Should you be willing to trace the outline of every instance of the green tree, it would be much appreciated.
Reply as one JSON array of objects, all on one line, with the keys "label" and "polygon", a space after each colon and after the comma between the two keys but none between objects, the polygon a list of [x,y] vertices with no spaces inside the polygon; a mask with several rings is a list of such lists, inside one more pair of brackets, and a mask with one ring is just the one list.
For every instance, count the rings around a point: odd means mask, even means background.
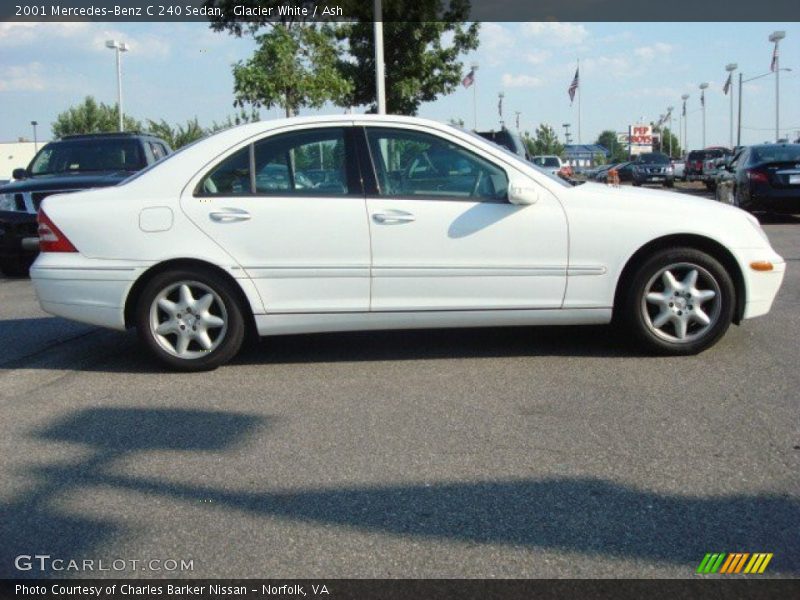
[{"label": "green tree", "polygon": [[163,118],[159,122],[149,119],[147,121],[147,131],[163,139],[175,150],[206,136],[209,132],[200,125],[196,117],[187,121],[185,125],[178,124],[174,126],[169,125]]},{"label": "green tree", "polygon": [[[117,104],[107,105],[103,103],[99,103],[91,96],[87,96],[81,104],[71,107],[57,115],[51,126],[53,136],[57,138],[68,135],[111,132],[118,131],[119,120]],[[128,115],[124,115],[124,126],[126,131],[138,131],[142,130],[142,124]]]},{"label": "green tree", "polygon": [[[479,23],[467,24],[463,22],[469,11],[469,3],[463,0],[453,0],[448,10],[438,20],[434,19],[434,10],[438,9],[438,2],[400,3],[396,2],[384,7],[384,41],[387,113],[416,115],[422,102],[431,102],[456,90],[464,74],[465,68],[459,56],[478,48]],[[348,53],[340,59],[339,66],[342,73],[353,85],[353,91],[348,100],[348,105],[367,105],[374,113],[377,104],[376,97],[373,26],[370,21],[342,25],[337,31],[338,38],[348,42]]]},{"label": "green tree", "polygon": [[525,132],[523,139],[530,154],[534,156],[543,155],[550,155],[563,156],[564,151],[564,147],[559,141],[555,130],[550,126],[546,124],[540,124],[532,137],[529,132]]},{"label": "green tree", "polygon": [[595,143],[604,147],[610,152],[609,163],[617,163],[626,161],[628,158],[628,148],[626,144],[621,144],[617,139],[617,134],[612,130],[604,130],[598,137]]},{"label": "green tree", "polygon": [[682,150],[679,145],[679,141],[668,127],[659,128],[654,126],[654,132],[658,132],[660,134],[658,139],[654,141],[653,150],[667,154],[670,154],[670,139],[671,141],[671,157],[677,157],[682,156]]},{"label": "green tree", "polygon": [[[286,17],[274,24],[263,16],[243,23],[232,19],[233,7],[237,5],[249,8],[276,8],[283,0],[206,0],[206,6],[220,6],[225,16],[212,19],[212,28],[218,31],[226,30],[235,35],[253,35],[259,43],[259,49],[251,60],[235,66],[237,107],[247,103],[266,106],[277,104],[285,107],[288,115],[294,107],[306,105],[315,107],[327,100],[342,106],[368,106],[374,112],[376,102],[372,3],[361,0],[341,0],[337,3],[352,20],[347,23],[316,25],[313,30],[322,38],[312,43],[295,32],[307,27],[301,19]],[[477,48],[479,23],[466,24],[470,9],[470,0],[384,0],[383,7],[387,112],[399,114],[416,114],[421,103],[433,101],[440,95],[454,92],[461,80],[465,70],[459,56]],[[292,33],[270,33],[263,39],[260,33],[263,29],[280,27]],[[328,60],[332,53],[336,58],[336,74],[331,72]],[[299,0],[294,4],[314,6],[312,2]]]}]

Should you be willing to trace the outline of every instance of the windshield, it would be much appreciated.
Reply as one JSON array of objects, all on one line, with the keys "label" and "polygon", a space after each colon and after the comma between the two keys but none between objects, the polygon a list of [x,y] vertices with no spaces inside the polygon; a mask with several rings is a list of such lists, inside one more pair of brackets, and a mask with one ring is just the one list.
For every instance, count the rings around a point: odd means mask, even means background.
[{"label": "windshield", "polygon": [[45,146],[33,160],[30,169],[31,175],[37,175],[105,171],[137,171],[146,165],[139,142],[134,139],[95,139],[67,140],[50,143]]},{"label": "windshield", "polygon": [[638,162],[642,163],[655,164],[668,164],[670,161],[666,155],[658,153],[645,153],[640,155]]},{"label": "windshield", "polygon": [[794,145],[778,145],[764,146],[753,148],[752,153],[752,162],[766,163],[769,162],[796,162],[800,161],[800,144]]}]

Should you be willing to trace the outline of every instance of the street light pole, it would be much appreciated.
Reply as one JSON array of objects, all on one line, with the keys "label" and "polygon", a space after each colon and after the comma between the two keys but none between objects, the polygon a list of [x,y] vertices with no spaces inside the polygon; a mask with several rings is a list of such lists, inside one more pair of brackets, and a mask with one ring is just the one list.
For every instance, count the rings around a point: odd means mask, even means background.
[{"label": "street light pole", "polygon": [[36,154],[38,151],[38,147],[37,128],[38,122],[34,120],[31,123],[33,130],[33,136],[34,140],[35,152]]},{"label": "street light pole", "polygon": [[480,65],[476,62],[471,63],[471,67],[473,74],[473,81],[472,85],[473,89],[473,119],[474,129],[476,132],[478,128],[477,125],[477,79],[475,75]]},{"label": "street light pole", "polygon": [[702,118],[702,149],[706,148],[706,116],[705,101],[704,92],[709,86],[708,82],[704,82],[699,85],[701,92]]},{"label": "street light pole", "polygon": [[[738,122],[737,145],[741,145],[742,114],[743,94],[743,84],[769,76],[772,72],[769,72],[753,77],[747,79],[743,79],[743,75],[740,71],[739,78],[739,95],[738,118]],[[779,67],[776,71],[791,72],[793,69],[786,67]]]},{"label": "street light pole", "polygon": [[681,96],[683,103],[682,109],[683,123],[683,139],[682,143],[684,152],[688,151],[688,129],[687,125],[688,121],[688,114],[686,114],[686,103],[690,95],[688,94],[684,94]]},{"label": "street light pole", "polygon": [[382,0],[374,0],[374,34],[375,56],[377,108],[378,114],[386,114],[385,77],[384,52],[382,10]]},{"label": "street light pole", "polygon": [[120,132],[124,131],[123,108],[122,80],[121,75],[121,53],[128,51],[128,46],[123,42],[115,40],[109,40],[105,42],[107,48],[115,50],[116,58],[117,80],[118,94],[118,105],[119,127]]},{"label": "street light pole", "polygon": [[[730,109],[729,132],[729,144],[732,149],[733,147],[733,95],[734,97],[733,90],[729,88],[728,90],[730,97]],[[731,63],[726,66],[726,70],[729,74],[729,78],[731,82],[731,87],[733,80],[733,72],[737,69],[738,65],[735,63]]]},{"label": "street light pole", "polygon": [[785,38],[785,31],[774,31],[769,37],[769,41],[774,43],[774,58],[771,68],[775,73],[775,141],[778,142],[780,135],[779,127],[780,121],[780,80],[779,76],[780,70],[779,43],[781,39]]},{"label": "street light pole", "polygon": [[671,160],[672,158],[672,140],[673,136],[672,131],[672,112],[674,108],[673,106],[669,106],[667,110],[667,114],[669,123],[669,154]]}]

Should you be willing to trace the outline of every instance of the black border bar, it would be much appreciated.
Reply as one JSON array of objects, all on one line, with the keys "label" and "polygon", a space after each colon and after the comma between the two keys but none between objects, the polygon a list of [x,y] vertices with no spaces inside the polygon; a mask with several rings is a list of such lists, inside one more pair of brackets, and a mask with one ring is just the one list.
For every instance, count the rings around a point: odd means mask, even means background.
[{"label": "black border bar", "polygon": [[[189,599],[264,600],[309,598],[320,600],[404,600],[409,599],[432,600],[552,600],[570,598],[605,600],[646,599],[650,600],[669,599],[783,599],[800,597],[800,579],[712,578],[699,577],[682,580],[564,580],[411,580],[405,579],[375,580],[353,579],[306,580],[208,579],[202,580],[180,579],[56,579],[0,580],[0,599],[74,600],[96,598],[107,600],[168,600]],[[30,592],[37,587],[40,593]],[[99,587],[100,594],[93,593]]]},{"label": "black border bar", "polygon": [[[444,20],[523,22],[536,21],[638,22],[781,22],[800,21],[800,2],[795,0],[632,0],[383,0],[383,22],[414,22]],[[0,21],[184,22],[230,19],[243,23],[260,23],[285,19],[312,21],[373,21],[373,2],[369,0],[3,0],[0,4]]]}]

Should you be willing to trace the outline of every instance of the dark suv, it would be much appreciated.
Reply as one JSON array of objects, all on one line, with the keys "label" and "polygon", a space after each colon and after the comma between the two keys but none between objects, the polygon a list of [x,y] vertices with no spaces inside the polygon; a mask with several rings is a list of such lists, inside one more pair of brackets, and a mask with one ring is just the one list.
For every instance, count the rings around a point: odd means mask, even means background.
[{"label": "dark suv", "polygon": [[674,183],[674,173],[671,161],[667,155],[656,152],[640,154],[632,164],[632,182],[634,186],[639,186],[653,183],[663,185],[669,187],[673,187]]},{"label": "dark suv", "polygon": [[162,139],[150,135],[134,133],[111,133],[67,136],[42,147],[27,167],[15,169],[13,174],[15,181],[0,186],[0,270],[7,275],[24,274],[38,253],[38,244],[36,214],[42,201],[47,195],[67,193],[91,188],[113,186],[145,167],[167,156],[172,150]]}]

